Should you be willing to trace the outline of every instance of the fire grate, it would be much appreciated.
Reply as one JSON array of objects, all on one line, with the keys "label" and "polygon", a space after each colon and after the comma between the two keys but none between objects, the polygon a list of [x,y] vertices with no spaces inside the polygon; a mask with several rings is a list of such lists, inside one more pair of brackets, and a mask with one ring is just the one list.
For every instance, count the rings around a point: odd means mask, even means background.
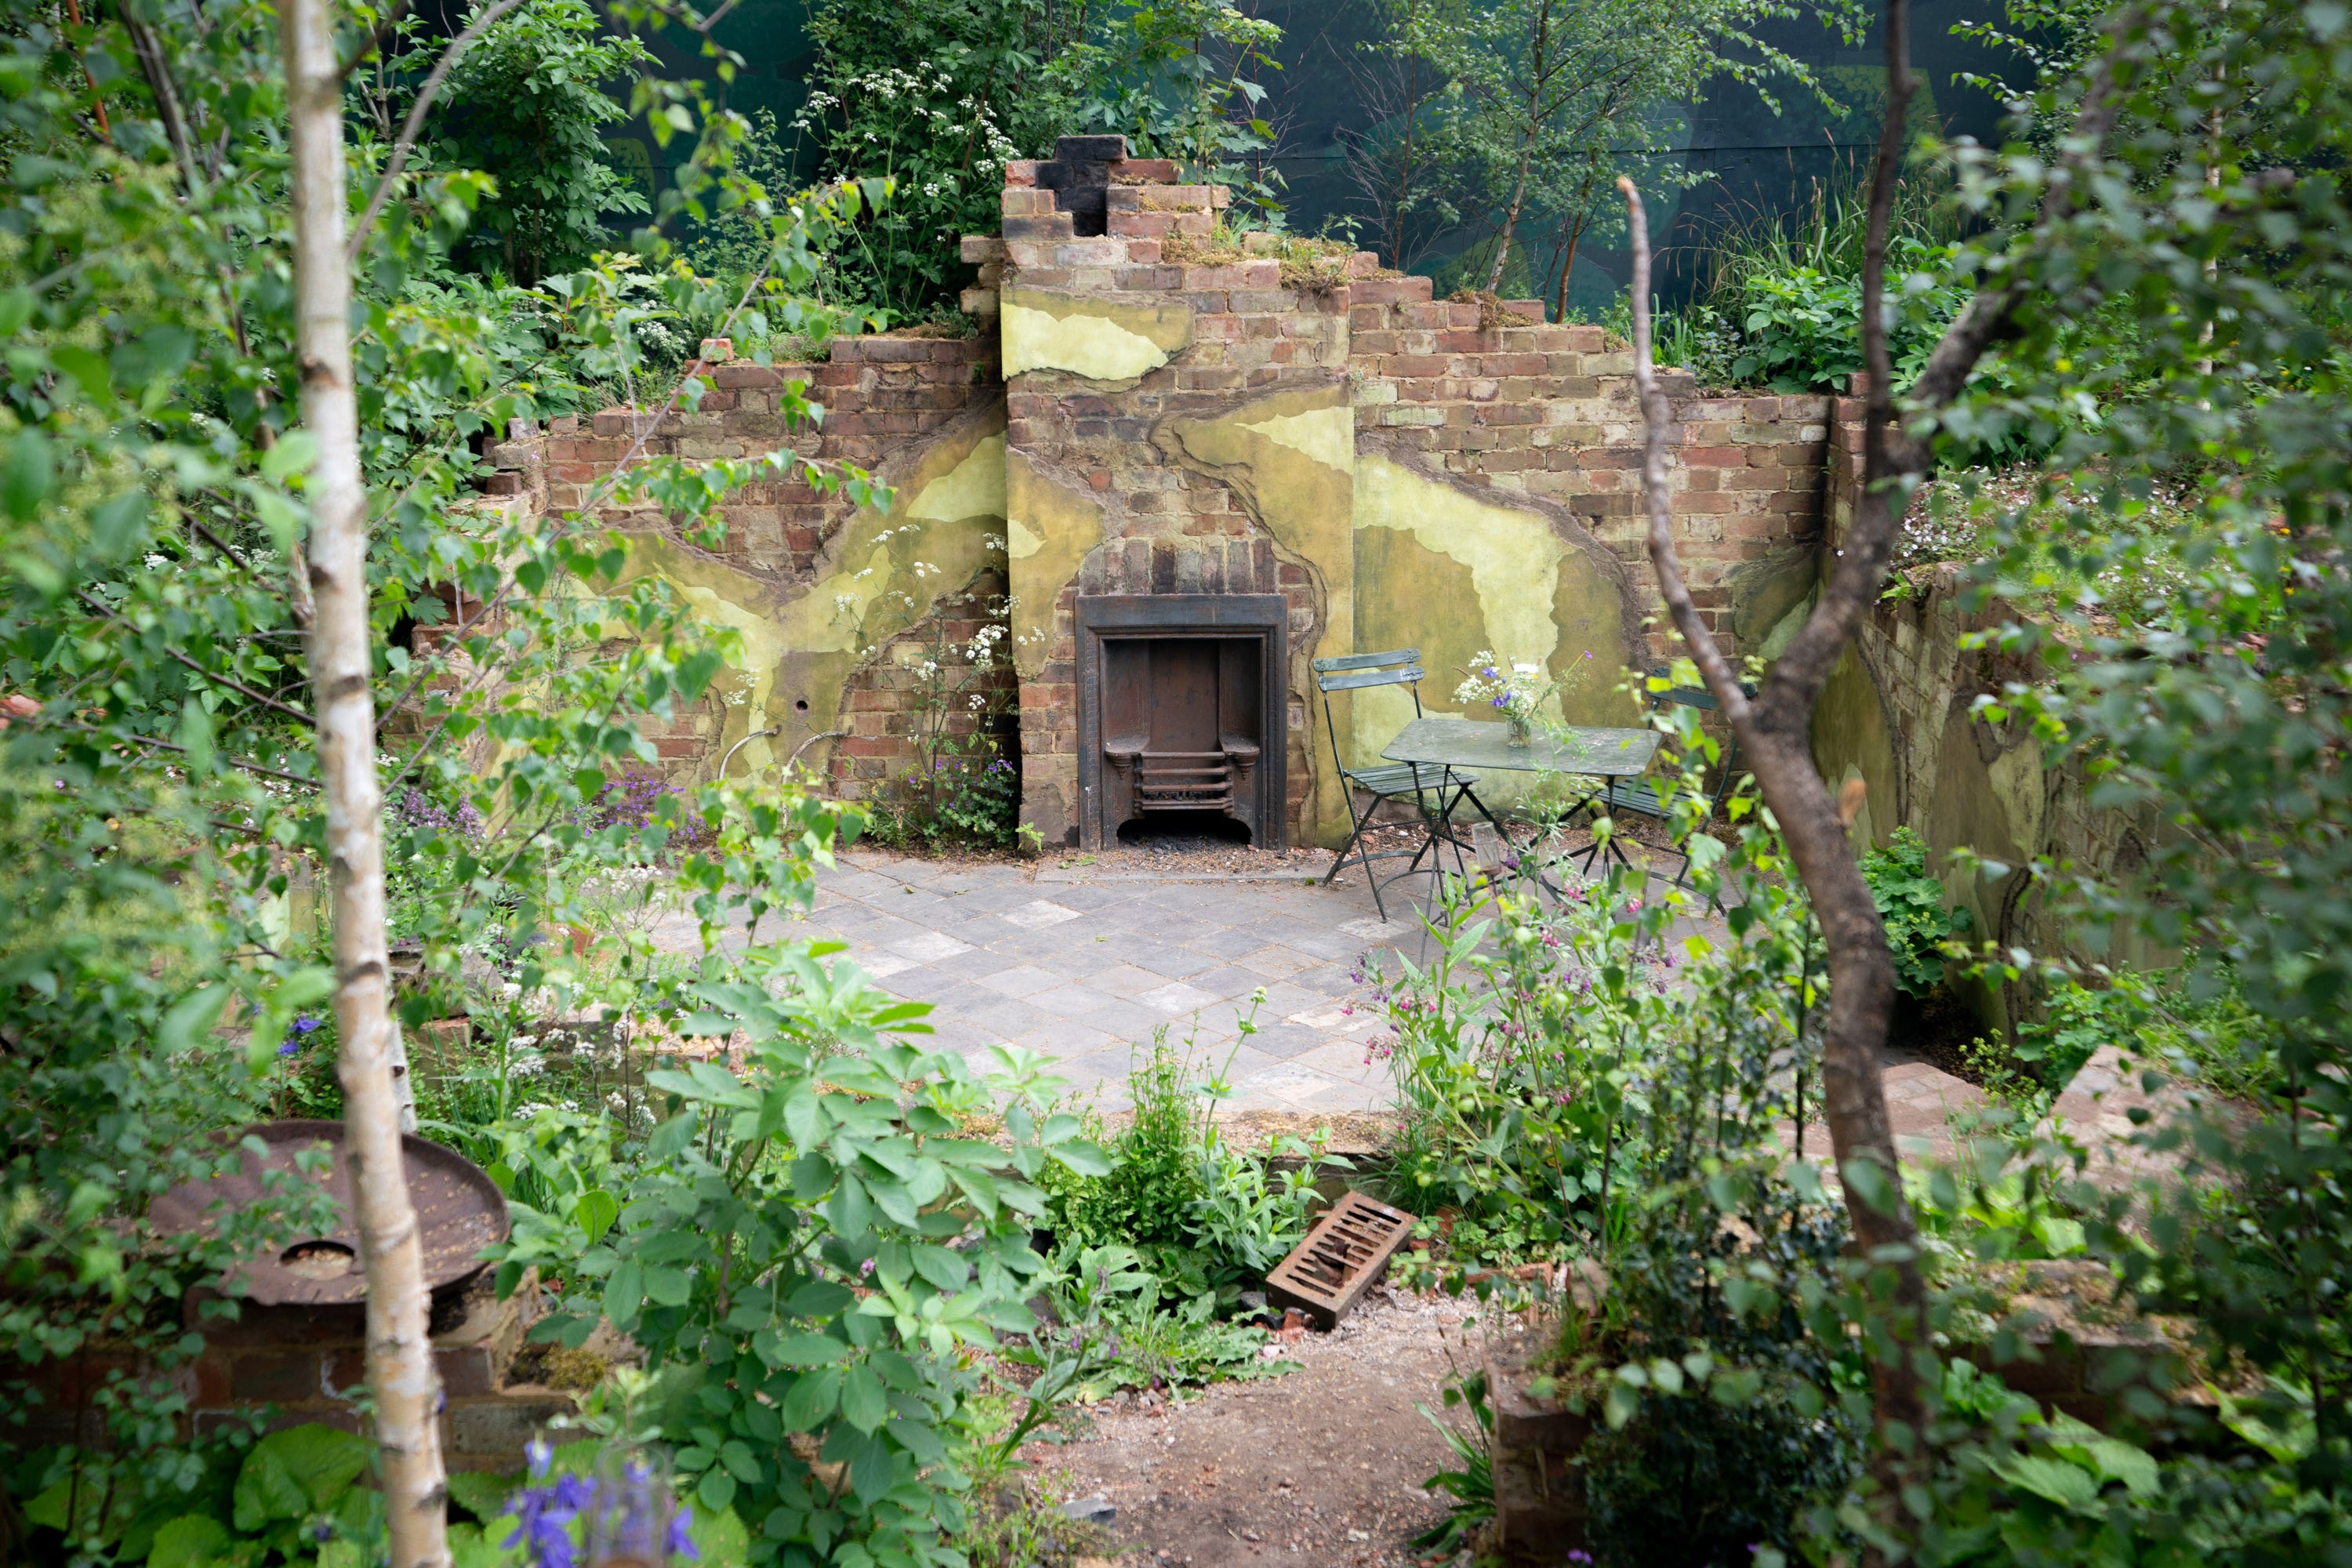
[{"label": "fire grate", "polygon": [[1315,1226],[1304,1240],[1267,1275],[1268,1296],[1276,1304],[1297,1307],[1319,1327],[1328,1331],[1348,1313],[1383,1274],[1391,1257],[1408,1241],[1416,1216],[1349,1191]]}]

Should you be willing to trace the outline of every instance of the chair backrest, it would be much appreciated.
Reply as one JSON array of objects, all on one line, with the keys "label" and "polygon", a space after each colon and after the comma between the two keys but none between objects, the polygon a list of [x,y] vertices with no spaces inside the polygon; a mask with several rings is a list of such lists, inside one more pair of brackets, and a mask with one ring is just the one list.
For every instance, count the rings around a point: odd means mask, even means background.
[{"label": "chair backrest", "polygon": [[1422,713],[1416,683],[1427,673],[1420,662],[1420,650],[1414,647],[1314,659],[1312,663],[1326,711],[1326,727],[1330,738],[1336,766],[1344,772],[1348,765],[1340,749],[1338,728],[1331,712],[1331,692],[1403,684],[1411,689],[1417,719]]},{"label": "chair backrest", "polygon": [[[1722,705],[1711,691],[1704,688],[1676,686],[1652,694],[1651,704],[1654,709],[1669,705],[1684,706],[1703,710],[1718,710]],[[1711,806],[1719,805],[1737,773],[1738,736],[1735,732],[1728,736],[1723,758],[1717,769],[1709,798]],[[1669,674],[1668,667],[1659,666],[1651,670],[1652,677],[1664,678]],[[1741,689],[1752,699],[1758,689],[1752,683],[1741,682]]]}]

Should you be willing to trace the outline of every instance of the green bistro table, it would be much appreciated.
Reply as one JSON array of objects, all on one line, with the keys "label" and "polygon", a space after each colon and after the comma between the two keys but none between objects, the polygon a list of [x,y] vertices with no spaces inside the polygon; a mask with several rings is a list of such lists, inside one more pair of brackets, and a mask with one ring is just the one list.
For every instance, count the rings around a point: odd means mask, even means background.
[{"label": "green bistro table", "polygon": [[[1409,723],[1381,754],[1386,760],[1474,773],[1491,770],[1563,773],[1583,777],[1632,778],[1645,773],[1660,745],[1660,733],[1645,728],[1567,728],[1536,734],[1527,745],[1512,745],[1506,724],[1457,719],[1424,717]],[[1471,801],[1507,844],[1502,826],[1474,795]],[[1609,848],[1622,865],[1632,865],[1613,840]]]}]

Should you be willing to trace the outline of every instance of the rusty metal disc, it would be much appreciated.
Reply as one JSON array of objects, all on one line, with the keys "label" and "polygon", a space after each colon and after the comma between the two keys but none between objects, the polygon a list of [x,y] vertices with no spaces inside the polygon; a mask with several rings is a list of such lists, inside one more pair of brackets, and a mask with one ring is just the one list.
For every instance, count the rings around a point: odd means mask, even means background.
[{"label": "rusty metal disc", "polygon": [[[297,1182],[320,1180],[337,1208],[337,1225],[330,1231],[302,1236],[238,1267],[235,1274],[247,1285],[247,1299],[259,1305],[341,1305],[364,1300],[365,1286],[352,1214],[350,1172],[342,1156],[343,1123],[332,1121],[294,1120],[249,1126],[236,1136],[258,1138],[266,1148],[266,1158],[243,1150],[236,1172],[213,1180],[183,1184],[158,1198],[149,1210],[153,1223],[167,1235],[209,1231],[219,1214],[257,1202],[268,1172],[282,1172]],[[450,1150],[412,1134],[403,1138],[404,1163],[412,1203],[417,1213],[426,1287],[433,1291],[466,1281],[483,1269],[482,1249],[508,1238],[509,1226],[505,1199],[486,1172]],[[298,1152],[323,1144],[332,1163],[323,1178],[304,1177],[294,1163]]]}]

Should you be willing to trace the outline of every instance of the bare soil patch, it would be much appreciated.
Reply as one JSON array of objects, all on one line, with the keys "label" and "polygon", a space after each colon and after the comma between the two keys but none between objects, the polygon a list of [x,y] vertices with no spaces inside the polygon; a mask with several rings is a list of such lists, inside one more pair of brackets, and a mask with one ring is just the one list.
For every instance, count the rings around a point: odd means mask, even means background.
[{"label": "bare soil patch", "polygon": [[1447,1498],[1423,1490],[1423,1482],[1454,1464],[1450,1451],[1415,1404],[1440,1410],[1452,1358],[1468,1367],[1477,1342],[1471,1309],[1451,1299],[1404,1294],[1381,1287],[1330,1334],[1305,1333],[1283,1352],[1302,1369],[1274,1380],[1217,1384],[1176,1405],[1129,1394],[1098,1405],[1075,1420],[1076,1435],[1066,1443],[1032,1443],[1024,1456],[1042,1471],[1066,1476],[1067,1496],[1107,1498],[1118,1510],[1109,1527],[1134,1566],[1282,1563],[1344,1568],[1403,1568],[1418,1560],[1409,1542],[1446,1513]]}]

